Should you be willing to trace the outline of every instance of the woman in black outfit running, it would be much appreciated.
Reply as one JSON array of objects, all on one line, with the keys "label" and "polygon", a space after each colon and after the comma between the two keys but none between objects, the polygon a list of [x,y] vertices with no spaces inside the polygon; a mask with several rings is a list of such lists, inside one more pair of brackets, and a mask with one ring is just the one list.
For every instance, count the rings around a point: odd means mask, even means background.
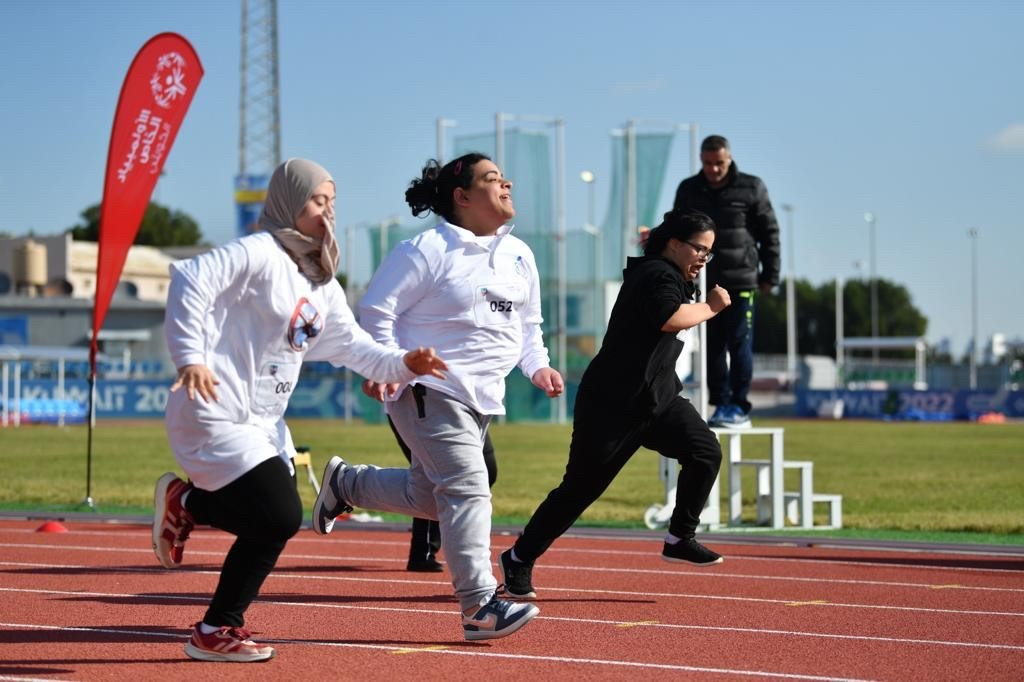
[{"label": "woman in black outfit running", "polygon": [[650,232],[642,256],[628,259],[620,292],[613,308],[602,347],[582,377],[575,404],[574,426],[566,470],[561,482],[540,505],[513,546],[501,554],[499,560],[508,596],[527,600],[537,597],[532,585],[532,565],[606,489],[624,465],[642,445],[681,463],[674,509],[662,553],[663,560],[709,566],[723,562],[721,556],[698,543],[694,537],[699,518],[717,476],[722,456],[718,440],[693,405],[679,394],[682,388],[675,369],[686,331],[716,315],[731,303],[728,292],[715,285],[704,303],[694,302],[698,295],[695,280],[712,255],[715,233],[714,221],[700,212],[679,210],[666,213],[663,223]]}]

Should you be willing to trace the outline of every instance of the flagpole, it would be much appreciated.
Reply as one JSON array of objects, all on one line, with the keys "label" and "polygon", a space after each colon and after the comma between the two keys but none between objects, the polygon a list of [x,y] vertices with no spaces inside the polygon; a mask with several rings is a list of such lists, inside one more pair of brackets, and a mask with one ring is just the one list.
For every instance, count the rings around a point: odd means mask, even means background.
[{"label": "flagpole", "polygon": [[89,382],[89,410],[87,434],[87,475],[86,496],[82,503],[91,510],[95,510],[95,502],[92,496],[91,491],[92,454],[93,450],[93,431],[95,424],[96,394],[96,385],[95,356],[90,360],[91,368]]},{"label": "flagpole", "polygon": [[96,283],[90,349],[90,394],[87,454],[87,489],[84,504],[93,508],[91,469],[96,410],[96,357],[98,353],[98,338],[129,251],[136,238],[145,210],[187,110],[203,75],[203,69],[197,54],[187,40],[178,34],[166,32],[151,37],[135,55],[122,84],[112,124],[100,214],[100,227],[97,242]]}]

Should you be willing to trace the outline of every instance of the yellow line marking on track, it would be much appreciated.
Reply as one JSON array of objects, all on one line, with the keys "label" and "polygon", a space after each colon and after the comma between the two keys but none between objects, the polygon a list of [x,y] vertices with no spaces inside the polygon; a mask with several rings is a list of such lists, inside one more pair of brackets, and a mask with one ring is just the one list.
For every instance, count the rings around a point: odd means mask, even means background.
[{"label": "yellow line marking on track", "polygon": [[813,600],[811,601],[797,601],[789,602],[785,605],[790,606],[820,605],[825,605],[829,603],[827,600]]},{"label": "yellow line marking on track", "polygon": [[959,589],[964,586],[957,584],[940,584],[942,585],[936,584],[938,585],[930,585],[929,588],[934,590],[949,589]]},{"label": "yellow line marking on track", "polygon": [[430,645],[430,646],[411,648],[403,648],[390,651],[389,653],[397,655],[426,652],[447,650],[450,647],[443,645]]},{"label": "yellow line marking on track", "polygon": [[654,620],[649,621],[629,622],[616,623],[615,626],[621,628],[627,628],[648,625],[656,625],[660,623],[660,621]]}]

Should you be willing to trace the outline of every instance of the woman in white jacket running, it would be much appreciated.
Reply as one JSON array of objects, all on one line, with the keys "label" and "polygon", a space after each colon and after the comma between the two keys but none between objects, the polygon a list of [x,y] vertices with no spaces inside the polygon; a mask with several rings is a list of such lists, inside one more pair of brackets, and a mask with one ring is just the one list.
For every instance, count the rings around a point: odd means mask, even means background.
[{"label": "woman in white jacket running", "polygon": [[156,483],[153,548],[164,568],[180,567],[185,542],[195,524],[211,525],[237,536],[224,562],[216,591],[202,620],[196,624],[184,651],[192,658],[216,661],[258,661],[273,657],[274,648],[253,642],[244,626],[244,614],[287,543],[302,524],[302,508],[294,477],[294,446],[283,416],[304,360],[326,360],[382,381],[407,381],[423,373],[441,379],[446,366],[431,348],[411,351],[380,345],[358,326],[335,277],[338,259],[334,220],[335,183],[326,170],[310,160],[290,159],[273,171],[258,232],[186,261],[172,264],[165,327],[168,348],[178,372],[165,413],[170,448],[189,479],[188,483],[169,472]]},{"label": "woman in white jacket running", "polygon": [[491,417],[504,413],[505,378],[516,366],[551,398],[562,394],[563,378],[551,367],[541,332],[541,303],[537,268],[530,248],[513,234],[509,221],[514,215],[510,182],[490,159],[480,154],[467,154],[442,166],[432,159],[405,193],[414,216],[430,211],[440,218],[438,225],[397,246],[377,270],[359,307],[361,324],[379,341],[393,348],[430,342],[450,368],[445,382],[426,376],[373,387],[385,401],[387,412],[411,453],[410,469],[391,469],[349,465],[335,457],[327,465],[313,514],[314,528],[321,533],[330,533],[336,513],[351,505],[439,521],[442,546],[460,607],[466,640],[501,638],[519,629],[539,612],[535,606],[498,599],[490,552],[491,498],[482,444]]}]

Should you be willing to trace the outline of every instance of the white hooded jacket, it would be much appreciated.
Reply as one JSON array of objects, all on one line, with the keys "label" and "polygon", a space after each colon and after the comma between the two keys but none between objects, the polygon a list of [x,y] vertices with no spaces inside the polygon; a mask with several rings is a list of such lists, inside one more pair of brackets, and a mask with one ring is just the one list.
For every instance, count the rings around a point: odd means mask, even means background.
[{"label": "white hooded jacket", "polygon": [[377,341],[394,348],[433,347],[449,366],[446,381],[426,375],[402,384],[389,401],[397,400],[408,383],[422,383],[459,400],[482,414],[504,414],[505,377],[518,365],[527,379],[550,364],[541,331],[542,320],[538,270],[529,245],[511,234],[512,225],[503,226],[494,237],[478,237],[470,231],[442,220],[437,226],[399,244],[377,269],[359,306],[360,323]]},{"label": "white hooded jacket", "polygon": [[215,491],[271,457],[279,456],[289,462],[295,450],[283,418],[290,396],[294,392],[303,360],[326,360],[378,381],[408,381],[415,375],[403,364],[404,351],[398,347],[386,348],[376,343],[357,324],[340,285],[333,279],[323,286],[313,284],[269,233],[257,233],[234,241],[190,260],[172,264],[165,328],[168,349],[177,368],[193,363],[207,365],[219,381],[217,402],[207,402],[198,395],[190,401],[184,388],[170,394],[166,414],[167,433],[175,458],[197,487]]}]

